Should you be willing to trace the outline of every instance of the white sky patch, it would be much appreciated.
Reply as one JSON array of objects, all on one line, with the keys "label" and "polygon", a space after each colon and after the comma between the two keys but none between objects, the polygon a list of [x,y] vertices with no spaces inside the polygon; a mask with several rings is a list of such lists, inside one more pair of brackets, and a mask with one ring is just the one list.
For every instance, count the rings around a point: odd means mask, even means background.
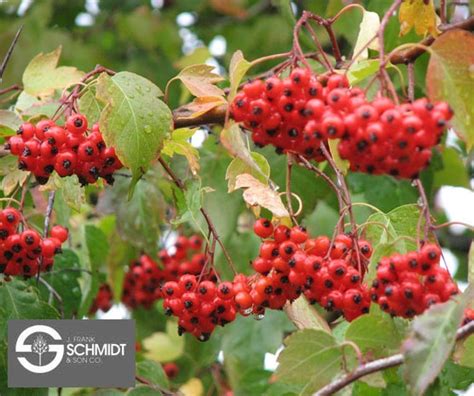
[{"label": "white sky patch", "polygon": [[177,23],[179,27],[189,27],[193,25],[196,21],[196,19],[197,19],[195,15],[189,12],[184,12],[177,15],[176,20]]},{"label": "white sky patch", "polygon": [[214,37],[209,44],[209,50],[212,56],[217,57],[221,57],[225,55],[227,48],[227,44],[226,40],[223,36],[219,35],[215,37]]},{"label": "white sky patch", "polygon": [[92,26],[94,23],[94,18],[91,14],[87,13],[79,13],[76,18],[75,21],[76,25],[79,26],[83,27]]},{"label": "white sky patch", "polygon": [[[444,209],[449,220],[450,221],[456,221],[466,223],[474,227],[474,192],[466,188],[446,186],[440,189],[436,197],[436,203]],[[462,234],[466,228],[460,225],[454,225],[449,228],[455,234]]]},{"label": "white sky patch", "polygon": [[110,310],[108,312],[104,312],[100,310],[97,313],[97,319],[130,319],[131,317],[130,311],[121,303],[117,304],[114,304]]}]

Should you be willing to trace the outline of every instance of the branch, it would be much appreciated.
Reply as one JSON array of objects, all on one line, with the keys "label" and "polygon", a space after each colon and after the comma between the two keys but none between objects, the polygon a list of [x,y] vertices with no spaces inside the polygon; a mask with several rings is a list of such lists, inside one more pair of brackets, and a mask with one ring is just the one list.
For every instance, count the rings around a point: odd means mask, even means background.
[{"label": "branch", "polygon": [[[49,230],[49,227],[51,219],[55,198],[55,191],[51,191],[48,198],[48,202],[44,221],[43,238],[47,238]],[[43,258],[41,257],[37,275],[37,282],[41,281],[40,280],[40,275],[42,268],[43,262]]]},{"label": "branch", "polygon": [[[401,354],[397,354],[389,357],[376,360],[359,366],[352,372],[334,381],[322,388],[317,392],[312,395],[315,396],[328,396],[333,394],[344,388],[346,386],[354,382],[360,378],[370,374],[376,372],[400,365],[404,362],[404,356]],[[467,337],[474,332],[474,321],[471,322],[462,327],[457,330],[456,337],[457,341]]]},{"label": "branch", "polygon": [[[423,47],[427,47],[434,43],[435,39],[434,37],[430,35],[420,42],[420,46],[417,46],[410,49],[398,52],[393,53],[390,57],[390,62],[393,64],[404,64],[412,62],[420,56],[424,54],[425,50]],[[438,28],[443,32],[455,29],[474,30],[474,16],[471,17],[463,21],[451,24],[441,25]]]},{"label": "branch", "polygon": [[[227,261],[234,272],[237,273],[236,269],[230,256],[227,250],[222,242],[214,225],[209,215],[205,209],[201,206],[200,211],[204,218],[208,226],[208,227],[214,238],[220,246]],[[173,171],[166,162],[160,157],[158,160],[162,166],[178,188],[184,191],[186,190],[186,187],[182,181]]]},{"label": "branch", "polygon": [[22,24],[17,31],[9,48],[0,66],[0,80],[2,79],[4,72],[9,61],[12,55],[14,49],[18,41],[18,40],[23,28]]}]

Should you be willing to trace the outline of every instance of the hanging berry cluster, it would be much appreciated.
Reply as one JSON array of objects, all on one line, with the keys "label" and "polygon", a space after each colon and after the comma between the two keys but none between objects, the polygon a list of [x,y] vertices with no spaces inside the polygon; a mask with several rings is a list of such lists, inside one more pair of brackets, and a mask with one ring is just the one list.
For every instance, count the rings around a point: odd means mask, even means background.
[{"label": "hanging berry cluster", "polygon": [[[162,297],[161,287],[166,281],[173,280],[177,280],[181,275],[190,274],[196,275],[201,273],[207,261],[206,255],[200,252],[202,248],[202,239],[198,236],[193,236],[189,238],[184,236],[180,236],[173,248],[174,252],[170,253],[165,249],[161,250],[158,255],[158,263],[146,255],[142,255],[139,259],[131,263],[128,271],[125,277],[123,289],[122,300],[124,304],[131,308],[142,306],[146,308],[150,308],[154,302]],[[214,278],[212,271],[206,276],[209,278]]]},{"label": "hanging berry cluster", "polygon": [[36,275],[40,269],[42,271],[48,271],[52,268],[54,261],[54,255],[61,252],[61,245],[68,239],[68,231],[63,227],[58,225],[53,227],[50,233],[50,237],[43,239],[38,232],[32,229],[23,228],[20,232],[21,215],[18,210],[9,207],[0,211],[0,272],[6,275],[30,277]]},{"label": "hanging berry cluster", "polygon": [[264,81],[255,80],[245,85],[241,92],[237,94],[231,105],[232,116],[238,122],[243,122],[244,127],[252,131],[252,139],[258,146],[273,145],[279,153],[287,152],[299,154],[318,161],[324,160],[321,150],[321,144],[326,144],[328,139],[342,139],[337,147],[341,157],[349,161],[352,170],[376,174],[388,174],[403,178],[416,178],[419,172],[428,165],[431,158],[431,148],[438,144],[449,120],[452,116],[452,111],[447,103],[441,102],[433,105],[424,98],[409,104],[396,105],[388,98],[380,97],[372,101],[367,99],[364,92],[358,88],[349,88],[348,81],[344,75],[333,74],[320,83],[317,78],[309,69],[295,68],[287,78],[270,77]]},{"label": "hanging berry cluster", "polygon": [[383,310],[394,316],[400,316],[408,318],[421,314],[433,304],[447,301],[452,296],[460,292],[447,270],[439,266],[441,252],[438,246],[433,244],[425,244],[418,252],[414,251],[404,254],[396,254],[389,257],[382,258],[377,268],[377,273],[370,292],[372,300],[378,303]]},{"label": "hanging berry cluster", "polygon": [[108,312],[112,308],[113,302],[113,293],[111,288],[109,284],[105,283],[100,286],[97,294],[89,310],[89,314],[91,315],[95,314],[99,309],[104,312]]},{"label": "hanging berry cluster", "polygon": [[262,307],[281,308],[288,301],[292,301],[303,293],[311,303],[318,303],[328,310],[341,312],[349,322],[369,310],[370,300],[368,291],[362,283],[364,271],[372,252],[371,246],[367,241],[359,240],[356,248],[356,241],[348,235],[342,234],[336,236],[332,246],[329,237],[321,236],[310,240],[306,231],[300,227],[289,228],[283,225],[274,228],[270,221],[262,218],[255,223],[254,230],[258,236],[265,239],[260,248],[260,255],[253,263],[253,268],[261,275],[252,294],[253,301]]},{"label": "hanging berry cluster", "polygon": [[68,118],[64,127],[58,125],[52,120],[41,120],[35,125],[28,123],[22,124],[18,130],[17,135],[9,138],[6,148],[10,150],[13,155],[18,156],[18,167],[23,170],[32,172],[39,184],[45,184],[55,170],[59,176],[63,177],[76,174],[82,185],[94,183],[100,178],[105,179],[107,183],[112,184],[114,171],[122,167],[113,147],[107,147],[102,137],[98,124],[93,125],[91,133],[87,134],[88,122],[86,116],[79,114],[74,114]]}]

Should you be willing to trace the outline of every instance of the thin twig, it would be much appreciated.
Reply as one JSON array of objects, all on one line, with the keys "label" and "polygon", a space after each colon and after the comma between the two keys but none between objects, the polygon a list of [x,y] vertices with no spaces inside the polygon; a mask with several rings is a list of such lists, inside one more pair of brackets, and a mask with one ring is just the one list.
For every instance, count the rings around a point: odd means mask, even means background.
[{"label": "thin twig", "polygon": [[50,294],[50,298],[52,295],[56,300],[58,303],[58,308],[60,313],[61,319],[64,319],[64,304],[62,299],[59,293],[43,278],[39,278],[39,282],[45,286],[48,290]]},{"label": "thin twig", "polygon": [[408,100],[412,103],[415,99],[415,75],[414,62],[411,62],[407,64],[408,82]]},{"label": "thin twig", "polygon": [[[48,202],[44,220],[43,237],[47,238],[48,235],[51,218],[54,205],[56,191],[51,191],[48,198]],[[40,274],[42,269],[43,263],[43,259],[41,256],[37,275],[37,282],[41,281],[40,280]]]},{"label": "thin twig", "polygon": [[0,96],[1,96],[12,91],[18,90],[22,90],[22,88],[19,84],[15,84],[1,90],[0,91]]},{"label": "thin twig", "polygon": [[[237,273],[236,269],[232,260],[227,250],[222,242],[214,225],[209,215],[205,209],[201,207],[200,211],[204,218],[214,238],[217,242],[221,248],[226,259],[234,273]],[[178,188],[184,191],[186,190],[186,187],[182,181],[173,171],[166,162],[160,157],[158,160],[162,166]]]},{"label": "thin twig", "polygon": [[286,180],[286,191],[285,191],[288,210],[289,213],[292,220],[294,224],[298,225],[297,219],[296,218],[294,214],[292,203],[291,182],[292,169],[293,163],[293,159],[291,154],[287,154]]},{"label": "thin twig", "polygon": [[440,0],[440,18],[442,23],[446,23],[447,19],[446,8],[446,0]]},{"label": "thin twig", "polygon": [[18,40],[23,28],[22,24],[17,31],[3,60],[0,66],[0,82],[3,77],[4,72],[9,61],[12,55],[14,49],[18,41]]},{"label": "thin twig", "polygon": [[[404,356],[401,354],[397,354],[389,357],[376,360],[359,366],[352,372],[332,382],[313,394],[313,396],[328,396],[332,395],[360,378],[370,374],[400,365],[404,362]],[[456,340],[460,340],[474,333],[474,321],[471,322],[458,329],[456,335]]]},{"label": "thin twig", "polygon": [[415,184],[419,192],[420,197],[421,201],[420,206],[421,206],[422,214],[425,218],[424,231],[424,240],[427,241],[429,236],[429,234],[432,228],[431,216],[428,199],[422,183],[420,179],[416,179]]}]

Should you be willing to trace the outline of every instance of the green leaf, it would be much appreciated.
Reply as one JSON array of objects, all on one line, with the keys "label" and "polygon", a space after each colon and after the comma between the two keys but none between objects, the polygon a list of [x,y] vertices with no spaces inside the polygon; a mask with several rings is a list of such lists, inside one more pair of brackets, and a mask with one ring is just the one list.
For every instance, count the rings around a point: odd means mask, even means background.
[{"label": "green leaf", "polygon": [[252,65],[252,64],[245,59],[243,55],[242,51],[238,50],[232,56],[229,67],[229,71],[230,87],[228,97],[229,102],[234,98],[238,89],[240,83],[245,75]]},{"label": "green leaf", "polygon": [[95,87],[89,87],[86,91],[80,98],[78,102],[79,112],[87,117],[87,119],[96,122],[96,120],[99,120],[101,112],[103,108],[103,104],[97,100]]},{"label": "green leaf", "polygon": [[166,140],[162,150],[162,154],[172,157],[176,154],[184,156],[187,160],[190,168],[193,174],[196,175],[200,169],[199,162],[199,152],[196,148],[192,146],[189,140],[194,134],[196,130],[188,128],[180,128],[182,129],[177,129],[172,132],[171,138]]},{"label": "green leaf", "polygon": [[26,93],[36,96],[47,96],[53,94],[55,89],[63,89],[75,84],[79,83],[84,74],[74,67],[64,67],[66,66],[57,67],[61,52],[63,47],[59,47],[50,53],[40,53],[30,61],[23,74],[23,86]]},{"label": "green leaf", "polygon": [[37,120],[40,117],[47,117],[52,118],[56,111],[60,105],[59,99],[56,95],[52,97],[39,98],[35,96],[29,94],[23,91],[19,96],[15,105],[15,110],[19,112],[23,117],[30,117],[28,121],[32,122]]},{"label": "green leaf", "polygon": [[403,343],[402,350],[405,360],[404,369],[403,367],[404,376],[413,395],[423,395],[425,391],[438,375],[443,367],[451,352],[455,342],[456,332],[462,320],[464,309],[466,305],[469,292],[465,295],[456,297],[446,303],[434,305],[422,315],[415,318],[412,324],[411,333],[407,340]]},{"label": "green leaf", "polygon": [[301,296],[283,308],[288,317],[295,325],[299,330],[310,329],[321,330],[331,334],[331,330],[328,324],[325,319],[321,316],[315,308],[309,304],[305,297]]},{"label": "green leaf", "polygon": [[221,76],[213,72],[214,66],[203,64],[189,66],[181,70],[179,74],[168,82],[166,89],[168,92],[169,85],[176,80],[180,80],[195,97],[224,96],[224,91],[215,85],[217,83],[224,80]]},{"label": "green leaf", "polygon": [[351,322],[345,334],[345,339],[355,343],[363,353],[376,358],[380,358],[398,352],[400,346],[402,341],[402,337],[394,323],[393,319],[388,315],[382,312],[375,312],[371,311],[369,314],[363,315]]},{"label": "green leaf", "polygon": [[452,147],[448,147],[443,150],[442,155],[443,168],[441,170],[434,173],[433,189],[437,189],[445,185],[469,188],[469,178],[465,164],[464,164],[460,154]]},{"label": "green leaf", "polygon": [[82,206],[85,202],[85,191],[81,186],[78,178],[76,175],[61,178],[61,186],[60,191],[66,204],[71,208],[79,212]]},{"label": "green leaf", "polygon": [[[254,166],[251,166],[246,162],[240,158],[236,157],[232,161],[229,165],[226,172],[226,180],[228,180],[228,193],[232,192],[236,190],[236,182],[237,176],[241,175],[246,173],[251,175],[262,183],[267,184],[270,176],[270,166],[268,162],[264,156],[259,153],[255,152],[250,152],[250,156],[255,164]],[[255,165],[258,167],[258,169],[255,168]]]},{"label": "green leaf", "polygon": [[357,85],[367,78],[374,75],[379,69],[379,60],[367,59],[369,60],[364,60],[354,63],[347,72],[347,76],[351,85]]},{"label": "green leaf", "polygon": [[[410,204],[401,206],[387,213],[376,212],[367,219],[367,226],[365,227],[366,237],[374,246],[391,243],[397,240],[394,246],[400,253],[404,253],[408,251],[416,248],[416,242],[405,239],[399,239],[400,236],[416,237],[417,233],[417,229],[420,212],[419,207],[414,204]],[[420,226],[423,227],[423,221]]]},{"label": "green leaf", "polygon": [[86,316],[93,301],[96,296],[100,286],[99,273],[99,269],[103,266],[106,261],[109,248],[105,234],[97,227],[92,225],[85,225],[82,231],[83,243],[81,249],[83,253],[81,256],[82,260],[82,266],[91,273],[84,276],[83,289],[83,296],[78,317]]},{"label": "green leaf", "polygon": [[0,136],[9,136],[14,135],[17,129],[18,129],[22,122],[20,118],[15,112],[7,110],[0,110]]},{"label": "green leaf", "polygon": [[[55,289],[62,299],[62,306],[65,319],[69,319],[77,316],[81,301],[82,296],[79,281],[82,273],[77,270],[80,269],[79,258],[72,250],[64,249],[63,253],[55,256],[53,270],[51,273],[45,273],[42,277],[49,285]],[[46,302],[48,301],[50,293],[45,286],[40,284],[40,290]],[[61,305],[53,299],[55,307],[59,310]],[[37,281],[33,279],[30,281],[33,285]],[[90,276],[86,274],[85,277]]]},{"label": "green leaf", "polygon": [[461,343],[457,351],[456,352],[457,362],[463,366],[474,368],[474,335],[471,335]]},{"label": "green leaf", "polygon": [[191,180],[186,183],[186,189],[183,191],[177,188],[173,189],[177,210],[177,217],[172,222],[172,224],[177,225],[185,223],[189,223],[192,224],[201,231],[204,236],[207,234],[201,229],[200,214],[200,210],[202,206],[203,196],[203,191],[200,180]]},{"label": "green leaf", "polygon": [[189,66],[197,64],[201,64],[205,62],[212,56],[209,51],[208,47],[198,47],[188,54],[178,60],[173,64],[179,69],[183,69]]},{"label": "green leaf", "polygon": [[128,396],[158,396],[162,395],[162,392],[161,392],[155,388],[154,388],[147,386],[141,386],[141,385],[129,390],[126,394]]},{"label": "green leaf", "polygon": [[37,289],[25,282],[12,277],[11,281],[0,280],[0,335],[6,338],[8,320],[15,319],[57,319],[59,316],[55,308],[41,300]]},{"label": "green leaf", "polygon": [[163,222],[165,218],[165,210],[166,206],[159,185],[161,178],[161,173],[155,170],[150,170],[136,185],[134,194],[129,201],[127,198],[128,180],[122,177],[118,178],[111,189],[110,187],[101,201],[101,206],[110,213],[116,214],[116,228],[121,238],[135,247],[146,252],[152,256],[156,253],[158,246],[157,244],[161,233],[160,226]]},{"label": "green leaf", "polygon": [[107,145],[115,148],[118,157],[125,166],[131,169],[133,177],[132,185],[148,170],[152,161],[156,159],[162,147],[172,128],[172,115],[170,110],[159,98],[162,94],[161,90],[150,81],[136,74],[128,72],[120,72],[112,77],[102,74],[98,79],[96,88],[98,100],[105,104],[99,120],[100,128]]},{"label": "green leaf", "polygon": [[474,130],[473,126],[474,118],[474,90],[471,89],[472,85],[473,77],[472,65],[474,64],[474,52],[471,50],[474,45],[474,34],[467,31],[454,29],[444,33],[436,40],[431,47],[430,54],[431,54],[426,77],[426,81],[428,94],[431,100],[446,100],[455,111],[454,118],[452,122],[455,129],[466,141],[468,151],[474,146]]},{"label": "green leaf", "polygon": [[280,354],[278,359],[279,365],[275,373],[275,377],[281,382],[300,386],[299,395],[309,395],[327,384],[337,376],[341,372],[342,360],[342,355],[340,345],[338,345],[334,337],[323,331],[317,330],[307,329],[305,330],[296,332],[290,336],[285,341],[286,347]]},{"label": "green leaf", "polygon": [[147,360],[136,363],[136,372],[138,376],[147,380],[152,384],[167,388],[169,386],[169,382],[167,377],[161,365],[154,361],[148,360]]}]

